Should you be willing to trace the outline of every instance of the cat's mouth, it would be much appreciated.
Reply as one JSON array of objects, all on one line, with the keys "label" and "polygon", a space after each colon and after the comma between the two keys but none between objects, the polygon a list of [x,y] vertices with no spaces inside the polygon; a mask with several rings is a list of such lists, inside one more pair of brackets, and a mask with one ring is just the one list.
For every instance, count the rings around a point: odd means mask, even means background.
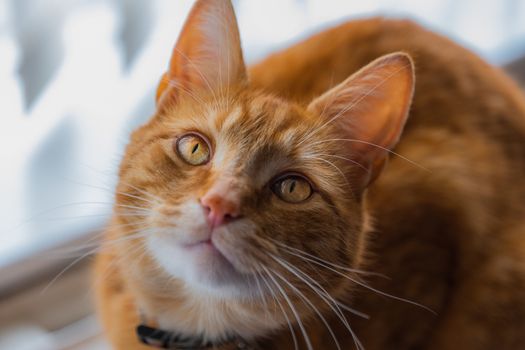
[{"label": "cat's mouth", "polygon": [[218,235],[210,235],[210,237],[193,243],[182,244],[183,249],[187,250],[191,254],[195,254],[199,258],[215,261],[220,264],[221,268],[226,268],[231,269],[240,274],[246,274],[245,267],[240,264],[234,253],[233,255],[229,248],[225,246],[223,242],[219,239],[217,239]]},{"label": "cat's mouth", "polygon": [[206,239],[198,241],[194,243],[182,244],[183,249],[189,252],[190,254],[201,255],[205,258],[212,259],[225,260],[232,267],[230,268],[236,269],[233,261],[228,258],[226,254],[223,253],[223,249],[218,248],[212,237]]},{"label": "cat's mouth", "polygon": [[224,291],[229,295],[247,292],[246,289],[251,289],[249,281],[252,277],[251,273],[243,263],[242,254],[238,249],[229,245],[222,237],[222,228],[211,234],[204,234],[203,230],[197,231],[192,235],[178,235],[174,232],[163,232],[165,234],[153,235],[147,240],[150,251],[160,265],[172,276],[204,291]]},{"label": "cat's mouth", "polygon": [[197,249],[206,249],[217,250],[211,238],[206,238],[208,239],[201,240],[197,242],[193,243],[182,244],[182,246],[186,249],[192,250]]}]

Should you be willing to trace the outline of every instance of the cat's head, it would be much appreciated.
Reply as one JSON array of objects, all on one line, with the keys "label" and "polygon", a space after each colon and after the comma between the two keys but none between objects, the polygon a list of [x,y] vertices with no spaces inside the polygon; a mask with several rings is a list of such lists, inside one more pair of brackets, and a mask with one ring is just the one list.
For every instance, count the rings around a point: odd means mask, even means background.
[{"label": "cat's head", "polygon": [[[380,58],[306,105],[300,105],[252,88],[243,59],[235,17],[229,0],[201,0],[196,3],[184,27],[174,51],[168,71],[162,79],[157,96],[157,113],[149,122],[134,133],[121,166],[116,208],[118,235],[129,237],[121,240],[123,266],[141,298],[161,298],[168,309],[171,298],[180,300],[181,295],[200,300],[217,300],[226,305],[250,305],[254,308],[261,307],[275,297],[289,310],[288,302],[295,303],[301,314],[313,313],[300,302],[300,293],[313,300],[326,292],[335,298],[353,285],[344,275],[357,276],[350,272],[358,267],[363,254],[365,218],[363,200],[366,188],[380,173],[390,149],[396,145],[404,126],[413,91],[413,67],[409,56],[399,53]],[[282,310],[273,309],[273,326],[285,323]],[[147,308],[150,300],[139,300]]]}]

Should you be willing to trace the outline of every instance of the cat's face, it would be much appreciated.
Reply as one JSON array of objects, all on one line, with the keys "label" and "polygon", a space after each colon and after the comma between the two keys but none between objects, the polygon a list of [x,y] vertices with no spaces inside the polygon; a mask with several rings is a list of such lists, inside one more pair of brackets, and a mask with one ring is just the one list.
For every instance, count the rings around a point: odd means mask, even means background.
[{"label": "cat's face", "polygon": [[[170,66],[159,87],[157,112],[150,122],[134,133],[121,166],[115,213],[121,265],[138,303],[155,317],[163,319],[160,325],[217,336],[233,331],[250,336],[284,325],[293,305],[303,318],[313,313],[301,299],[306,298],[323,309],[333,305],[333,300],[351,287],[363,254],[365,221],[362,206],[364,190],[381,172],[388,152],[397,142],[405,122],[413,90],[413,66],[407,55],[399,54],[387,55],[375,61],[307,105],[298,105],[251,88],[244,64],[233,10],[228,0],[200,0],[194,6],[174,51]],[[262,319],[255,310],[263,310],[272,317]],[[183,313],[181,322],[170,322]]]},{"label": "cat's face", "polygon": [[[336,156],[339,143],[331,140],[338,137],[331,124],[324,126],[320,117],[300,107],[270,96],[244,91],[236,94],[227,101],[209,100],[208,104],[196,104],[190,99],[169,110],[136,133],[123,166],[119,191],[134,196],[118,195],[119,205],[148,209],[147,215],[136,214],[150,234],[143,238],[148,254],[169,275],[204,293],[227,296],[253,296],[260,292],[255,279],[266,275],[265,268],[277,268],[282,260],[294,267],[305,265],[305,261],[296,256],[303,252],[314,255],[320,259],[351,267],[356,257],[355,251],[361,226],[361,209],[347,174],[352,171],[352,164]],[[130,212],[122,206],[120,212]]]}]

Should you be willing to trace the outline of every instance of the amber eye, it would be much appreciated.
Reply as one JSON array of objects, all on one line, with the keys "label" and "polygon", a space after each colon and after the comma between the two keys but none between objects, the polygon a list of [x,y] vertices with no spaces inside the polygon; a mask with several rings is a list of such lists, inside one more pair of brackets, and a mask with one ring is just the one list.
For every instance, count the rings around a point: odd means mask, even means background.
[{"label": "amber eye", "polygon": [[192,165],[201,165],[205,164],[209,161],[210,157],[210,148],[207,142],[201,136],[191,133],[193,134],[187,134],[179,138],[176,142],[176,148],[177,152],[182,159],[186,162]]},{"label": "amber eye", "polygon": [[308,180],[301,176],[297,175],[288,175],[277,180],[273,185],[273,191],[278,197],[287,202],[292,203],[298,203],[304,201],[310,197],[313,192],[312,187]]}]

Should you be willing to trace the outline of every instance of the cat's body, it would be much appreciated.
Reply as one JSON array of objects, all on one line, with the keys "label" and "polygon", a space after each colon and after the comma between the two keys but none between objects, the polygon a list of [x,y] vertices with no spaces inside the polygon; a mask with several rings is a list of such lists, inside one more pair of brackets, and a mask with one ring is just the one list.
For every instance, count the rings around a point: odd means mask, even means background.
[{"label": "cat's body", "polygon": [[[427,306],[437,313],[432,313],[419,306],[385,296],[361,286],[342,294],[340,290],[333,292],[347,305],[370,316],[369,321],[345,312],[351,326],[365,349],[517,349],[525,343],[525,183],[525,101],[517,87],[504,75],[464,49],[410,22],[372,19],[348,23],[317,35],[252,67],[249,74],[251,85],[303,105],[342,81],[377,57],[397,51],[408,52],[415,60],[416,86],[409,119],[395,151],[404,157],[392,155],[383,172],[369,188],[363,204],[372,219],[362,224],[363,235],[351,244],[358,248],[351,266],[388,276],[364,276],[362,281],[377,290]],[[138,310],[154,313],[162,311],[192,325],[232,310],[200,303],[187,307],[189,291],[178,281],[179,295],[151,297],[151,286],[127,267],[134,264],[114,245],[109,245],[98,259],[98,277],[105,282],[97,282],[99,306],[110,338],[117,349],[147,349],[136,340],[134,329],[139,322]],[[331,335],[316,314],[308,319],[306,327],[314,349],[337,349]],[[289,329],[285,325],[257,339],[264,349],[294,349]],[[316,300],[343,349],[354,348],[354,341],[338,317]],[[116,239],[125,234],[117,226],[108,229],[107,240]],[[152,133],[148,126],[134,135],[134,143]],[[128,157],[148,146],[139,144],[128,148]],[[128,161],[121,170],[121,178],[131,181],[126,172],[132,167]],[[300,329],[295,326],[301,348],[305,348]],[[254,317],[263,318],[260,309],[253,306]],[[116,215],[113,224],[118,225],[124,221]],[[311,275],[318,281],[331,277]]]},{"label": "cat's body", "polygon": [[355,319],[356,331],[366,349],[430,348],[441,349],[522,348],[525,337],[525,154],[525,105],[522,93],[502,72],[490,66],[468,51],[408,21],[373,19],[348,23],[323,33],[265,60],[252,69],[252,80],[256,84],[290,98],[306,100],[323,92],[375,58],[390,52],[402,50],[412,54],[416,68],[416,88],[409,118],[396,152],[429,170],[424,170],[400,157],[392,156],[383,173],[369,190],[368,203],[374,222],[369,249],[371,263],[365,269],[382,273],[391,279],[376,277],[368,279],[374,287],[428,306],[437,312],[435,316],[417,307],[378,295],[363,288],[353,306],[370,315],[370,320]]}]

